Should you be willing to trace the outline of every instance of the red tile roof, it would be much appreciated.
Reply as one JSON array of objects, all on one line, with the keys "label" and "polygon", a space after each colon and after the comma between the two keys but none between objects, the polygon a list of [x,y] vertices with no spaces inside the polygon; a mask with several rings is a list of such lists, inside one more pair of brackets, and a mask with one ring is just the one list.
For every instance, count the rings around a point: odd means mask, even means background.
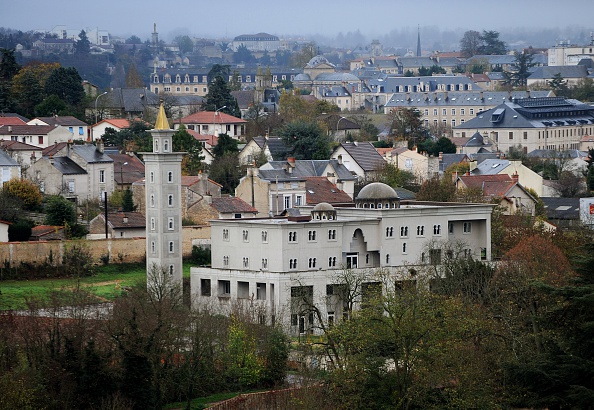
[{"label": "red tile roof", "polygon": [[187,129],[188,133],[193,136],[196,140],[204,142],[212,147],[216,146],[218,142],[218,137],[214,135],[206,134],[201,134],[195,130],[191,130]]},{"label": "red tile roof", "polygon": [[258,210],[247,203],[240,198],[236,197],[222,197],[218,198],[212,198],[211,206],[220,213],[250,213],[257,214]]},{"label": "red tile roof", "polygon": [[508,174],[496,174],[494,175],[465,175],[458,177],[468,189],[480,189],[485,197],[504,197],[516,183]]},{"label": "red tile roof", "polygon": [[120,129],[124,129],[129,128],[130,124],[129,120],[125,119],[106,119],[104,120],[99,122],[98,124],[105,123],[107,123],[114,126],[115,127]]},{"label": "red tile roof", "polygon": [[217,113],[209,111],[199,111],[181,119],[182,124],[222,124],[247,123],[247,121],[230,115],[222,112]]},{"label": "red tile roof", "polygon": [[0,116],[0,125],[26,125],[26,122],[17,117],[8,117]]},{"label": "red tile roof", "polygon": [[338,189],[335,184],[331,182],[325,177],[307,177],[305,182],[306,194],[306,203],[309,205],[315,205],[319,203],[324,202],[331,204],[352,204],[353,202],[352,198],[342,190]]}]

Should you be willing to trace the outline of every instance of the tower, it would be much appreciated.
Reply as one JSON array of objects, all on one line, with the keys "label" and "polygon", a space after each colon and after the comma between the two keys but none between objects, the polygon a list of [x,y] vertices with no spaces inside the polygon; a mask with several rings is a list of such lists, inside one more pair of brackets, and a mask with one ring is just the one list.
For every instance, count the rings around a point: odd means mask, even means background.
[{"label": "tower", "polygon": [[416,56],[419,57],[421,56],[421,48],[420,31],[420,26],[418,26],[418,32],[417,47]]},{"label": "tower", "polygon": [[152,36],[152,47],[156,49],[158,49],[159,44],[158,33],[156,27],[156,23],[154,23],[154,28],[151,38]]},{"label": "tower", "polygon": [[171,283],[182,286],[182,225],[181,166],[183,152],[173,152],[173,142],[172,138],[174,131],[169,126],[162,103],[161,103],[155,126],[151,131],[153,142],[153,152],[142,153],[145,164],[146,241],[147,283],[149,289],[164,275],[168,275],[167,283]]}]

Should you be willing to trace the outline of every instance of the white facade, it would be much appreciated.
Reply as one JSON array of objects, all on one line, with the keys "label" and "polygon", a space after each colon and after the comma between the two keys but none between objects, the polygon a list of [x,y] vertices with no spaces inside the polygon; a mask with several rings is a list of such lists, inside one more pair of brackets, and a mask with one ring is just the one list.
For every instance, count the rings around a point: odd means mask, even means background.
[{"label": "white facade", "polygon": [[163,274],[168,274],[176,285],[182,286],[182,205],[181,182],[181,164],[183,153],[172,152],[173,147],[172,138],[174,131],[165,127],[167,123],[162,105],[161,105],[156,128],[150,131],[153,137],[153,153],[142,153],[145,164],[146,206],[145,210],[146,220],[146,250],[147,272],[147,283],[156,279],[153,270],[158,269],[163,270]]},{"label": "white facade", "polygon": [[306,327],[312,327],[309,318],[300,318],[291,300],[296,288],[308,288],[316,305],[329,317],[341,318],[340,303],[329,305],[328,285],[341,285],[337,281],[341,271],[348,269],[360,273],[381,269],[394,273],[404,267],[427,264],[439,264],[442,258],[450,257],[448,249],[453,246],[466,255],[487,260],[491,259],[491,205],[475,204],[425,204],[418,202],[403,203],[399,208],[336,208],[337,219],[313,219],[306,221],[288,218],[237,220],[220,220],[211,222],[212,268],[191,268],[191,289],[194,303],[218,306],[223,313],[229,313],[232,308],[243,302],[260,308],[260,320],[269,322],[280,321],[291,328],[291,333],[300,333]]}]

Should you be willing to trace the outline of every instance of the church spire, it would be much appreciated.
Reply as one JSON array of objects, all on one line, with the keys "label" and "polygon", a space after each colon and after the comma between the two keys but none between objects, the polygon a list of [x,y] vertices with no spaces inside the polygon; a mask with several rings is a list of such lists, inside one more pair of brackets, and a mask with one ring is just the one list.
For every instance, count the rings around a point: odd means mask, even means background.
[{"label": "church spire", "polygon": [[420,24],[418,27],[418,32],[417,47],[416,56],[419,57],[421,56],[421,48],[420,31]]}]

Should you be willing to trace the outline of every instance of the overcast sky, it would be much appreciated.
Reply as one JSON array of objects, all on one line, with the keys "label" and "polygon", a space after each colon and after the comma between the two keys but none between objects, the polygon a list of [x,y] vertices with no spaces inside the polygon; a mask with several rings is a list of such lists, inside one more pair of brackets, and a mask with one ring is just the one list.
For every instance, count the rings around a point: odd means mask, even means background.
[{"label": "overcast sky", "polygon": [[55,25],[65,25],[69,29],[79,30],[94,27],[109,31],[111,35],[125,38],[133,34],[144,40],[148,39],[155,23],[161,39],[168,40],[179,34],[199,37],[232,38],[237,35],[265,32],[281,37],[287,35],[321,35],[333,37],[340,33],[359,31],[366,36],[378,36],[402,27],[435,26],[444,29],[502,30],[514,27],[534,28],[580,26],[590,31],[594,29],[594,0],[509,0],[488,1],[474,0],[378,0],[367,2],[360,0],[275,0],[218,0],[139,1],[113,0],[91,1],[50,0],[29,0],[25,1],[1,0],[0,11],[0,27],[11,28],[25,31],[34,30],[50,31]]}]

